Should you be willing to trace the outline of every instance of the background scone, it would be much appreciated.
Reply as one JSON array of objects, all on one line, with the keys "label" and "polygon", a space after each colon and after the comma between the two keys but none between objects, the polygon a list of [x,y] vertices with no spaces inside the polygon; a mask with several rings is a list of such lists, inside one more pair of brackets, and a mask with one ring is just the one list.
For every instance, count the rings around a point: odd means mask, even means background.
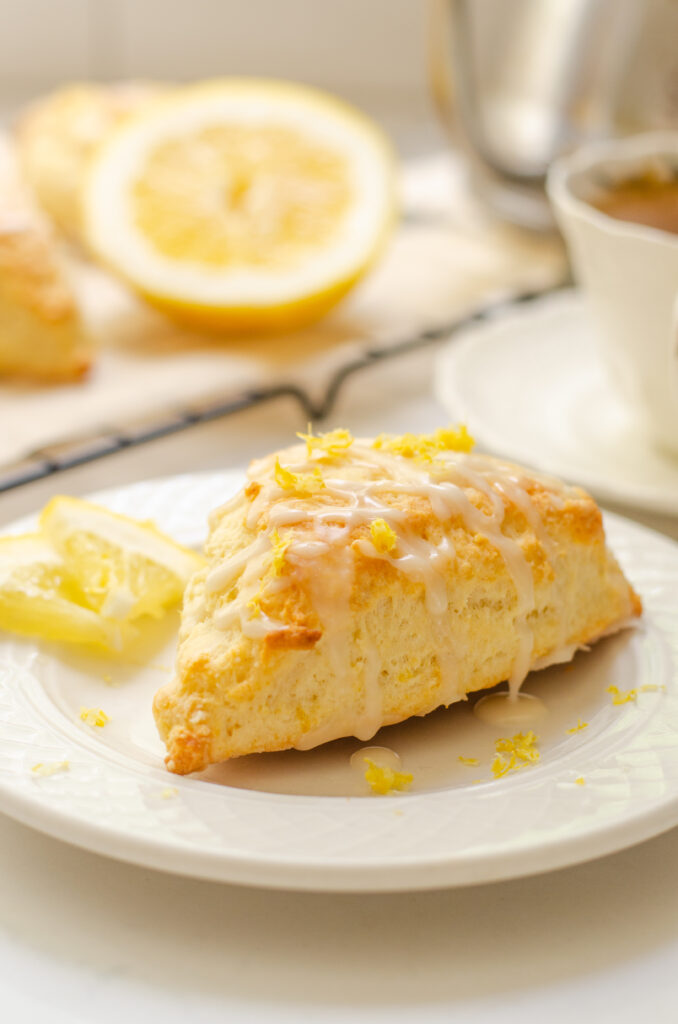
[{"label": "background scone", "polygon": [[11,151],[8,147],[0,146],[0,376],[9,374],[55,381],[78,379],[88,370],[91,360],[91,347],[50,226],[39,216],[19,183]]},{"label": "background scone", "polygon": [[105,85],[84,83],[67,86],[36,101],[24,114],[17,125],[16,138],[22,170],[40,205],[60,230],[73,239],[83,243],[81,200],[90,160],[103,141],[120,123],[141,110],[167,91],[167,87],[159,83],[141,82],[121,82]]},{"label": "background scone", "polygon": [[187,773],[232,756],[295,747],[304,749],[344,735],[368,740],[380,726],[425,713],[507,679],[517,688],[530,668],[570,658],[577,649],[641,613],[640,602],[606,547],[600,510],[587,494],[492,458],[470,454],[471,441],[464,430],[440,430],[434,435],[354,441],[345,430],[326,434],[251,465],[248,487],[211,517],[207,569],[195,574],[186,594],[175,682],[157,693],[153,709],[172,772]]}]

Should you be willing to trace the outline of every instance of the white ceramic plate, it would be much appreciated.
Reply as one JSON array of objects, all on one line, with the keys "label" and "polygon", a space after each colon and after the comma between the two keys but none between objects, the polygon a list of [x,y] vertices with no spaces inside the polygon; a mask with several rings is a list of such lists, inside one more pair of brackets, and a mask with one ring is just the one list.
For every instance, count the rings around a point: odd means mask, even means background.
[{"label": "white ceramic plate", "polygon": [[[471,702],[381,731],[375,742],[397,749],[415,781],[409,794],[385,797],[368,796],[365,780],[348,763],[359,741],[341,740],[312,751],[248,756],[208,771],[200,777],[178,778],[166,773],[150,710],[152,692],[170,676],[177,618],[159,627],[147,640],[145,653],[124,664],[4,636],[0,644],[0,809],[21,821],[67,841],[110,856],[159,869],[230,882],[315,890],[405,890],[474,883],[543,871],[601,855],[663,831],[678,822],[678,545],[617,517],[607,519],[610,541],[647,606],[643,626],[603,641],[569,665],[531,675],[525,689],[541,696],[550,712],[539,726],[541,762],[496,781],[488,770],[498,732],[473,716]],[[183,543],[200,543],[208,510],[226,499],[242,481],[239,473],[179,477],[139,484],[95,497],[117,511],[152,518]],[[89,727],[78,718],[82,706],[103,708],[111,720],[103,729]],[[605,688],[613,683],[622,690],[653,685],[629,703],[615,706]],[[47,776],[36,775],[31,767],[68,760],[69,769]],[[459,755],[480,759],[478,768],[460,764]],[[580,719],[589,723],[581,732],[566,733]]]},{"label": "white ceramic plate", "polygon": [[558,293],[498,315],[457,334],[440,356],[436,376],[437,396],[454,418],[464,420],[480,445],[487,450],[555,474],[585,487],[599,499],[678,517],[678,460],[661,454],[648,441],[630,411],[612,389],[598,353],[594,330],[582,296],[574,290]]}]

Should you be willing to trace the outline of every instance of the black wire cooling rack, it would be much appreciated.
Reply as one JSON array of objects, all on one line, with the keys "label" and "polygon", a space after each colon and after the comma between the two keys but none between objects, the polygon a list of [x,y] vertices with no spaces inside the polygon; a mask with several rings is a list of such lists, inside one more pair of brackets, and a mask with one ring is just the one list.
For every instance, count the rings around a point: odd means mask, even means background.
[{"label": "black wire cooling rack", "polygon": [[463,328],[494,316],[510,307],[528,303],[547,294],[542,290],[521,292],[490,301],[461,317],[423,330],[382,347],[369,348],[337,370],[330,379],[321,398],[315,400],[298,386],[284,382],[257,390],[247,390],[223,400],[216,400],[159,415],[151,421],[131,423],[82,438],[40,448],[21,460],[0,469],[0,494],[80,465],[187,430],[193,426],[229,416],[280,397],[289,397],[297,401],[306,419],[315,423],[322,421],[331,413],[343,384],[360,371],[444,340]]}]

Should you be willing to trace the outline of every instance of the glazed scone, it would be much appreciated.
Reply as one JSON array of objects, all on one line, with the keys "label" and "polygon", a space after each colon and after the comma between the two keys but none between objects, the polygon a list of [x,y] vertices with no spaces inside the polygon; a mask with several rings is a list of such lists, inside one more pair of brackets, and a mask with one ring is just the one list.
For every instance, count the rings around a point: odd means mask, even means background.
[{"label": "glazed scone", "polygon": [[291,748],[306,749],[343,735],[368,740],[381,727],[463,699],[469,693],[508,680],[516,690],[530,668],[570,659],[578,648],[640,615],[642,605],[607,548],[600,511],[588,494],[490,457],[471,454],[467,433],[443,429],[432,435],[354,441],[346,431],[335,431],[251,464],[248,486],[212,515],[207,546],[208,567],[194,576],[186,591],[175,681],[156,695],[153,712],[167,750],[166,767],[182,775],[237,755]]},{"label": "glazed scone", "polygon": [[91,349],[72,289],[66,275],[52,230],[34,208],[18,180],[11,149],[0,144],[0,376],[9,374],[54,381],[77,379],[87,371],[91,361]]},{"label": "glazed scone", "polygon": [[69,85],[38,100],[24,113],[17,126],[16,137],[22,170],[40,205],[60,229],[72,239],[82,243],[81,195],[90,160],[97,148],[115,127],[165,93],[168,87],[159,83],[121,82],[107,85],[87,83]]}]

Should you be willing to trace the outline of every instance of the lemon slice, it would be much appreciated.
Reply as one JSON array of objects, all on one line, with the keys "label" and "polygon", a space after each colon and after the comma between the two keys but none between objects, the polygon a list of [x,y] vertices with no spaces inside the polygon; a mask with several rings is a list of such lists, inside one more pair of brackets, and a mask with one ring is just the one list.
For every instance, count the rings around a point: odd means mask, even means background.
[{"label": "lemon slice", "polygon": [[166,607],[181,600],[188,578],[204,563],[200,555],[175,543],[163,534],[150,522],[138,522],[81,499],[59,496],[51,500],[41,514],[40,525],[46,537],[63,559],[79,588],[82,601],[104,618],[121,621],[130,620],[142,615],[160,616]]},{"label": "lemon slice", "polygon": [[190,322],[226,330],[285,329],[315,320],[350,289],[378,256],[394,218],[394,161],[387,139],[366,117],[335,99],[305,87],[269,81],[235,79],[211,81],[179,90],[115,132],[93,163],[84,198],[87,239],[95,254],[153,303]]},{"label": "lemon slice", "polygon": [[78,603],[77,587],[67,571],[62,559],[45,538],[37,533],[0,538],[0,628],[28,636],[40,636],[47,639],[88,644],[115,650],[123,645],[123,634],[119,626]]}]

